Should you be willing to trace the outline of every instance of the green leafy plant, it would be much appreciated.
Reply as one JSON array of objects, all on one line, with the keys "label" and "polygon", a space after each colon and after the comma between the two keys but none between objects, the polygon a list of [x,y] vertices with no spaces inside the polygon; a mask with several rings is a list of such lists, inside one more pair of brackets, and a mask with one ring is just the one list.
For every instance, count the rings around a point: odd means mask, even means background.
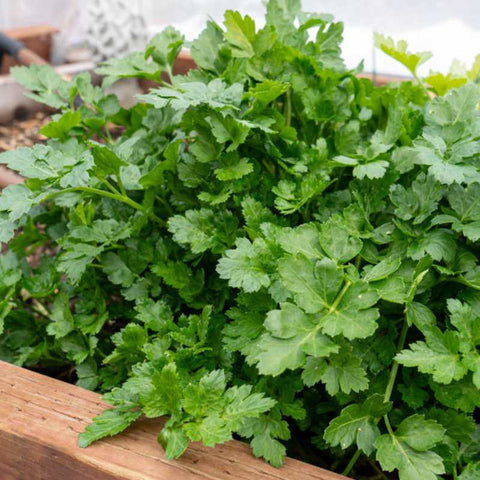
[{"label": "green leafy plant", "polygon": [[471,68],[467,70],[466,66],[457,60],[453,61],[449,71],[446,75],[440,72],[430,71],[428,76],[421,79],[417,71],[418,67],[428,61],[432,56],[431,52],[409,52],[407,42],[402,40],[395,42],[392,38],[376,33],[375,32],[374,37],[375,46],[381,50],[386,54],[404,65],[417,81],[421,85],[428,85],[431,91],[437,95],[443,95],[453,88],[457,88],[470,82],[478,82],[480,75],[480,54],[476,56]]},{"label": "green leafy plant", "polygon": [[[121,431],[141,416],[168,418],[158,438],[169,458],[179,457],[193,440],[212,446],[236,437],[250,442],[254,454],[280,467],[286,453],[360,478],[364,470],[398,472],[400,480],[474,479],[480,470],[480,430],[477,423],[480,400],[480,247],[480,88],[472,74],[461,88],[434,90],[445,95],[434,97],[423,84],[408,82],[378,87],[345,67],[339,53],[343,26],[328,16],[301,13],[299,1],[269,1],[266,25],[259,30],[252,19],[228,10],[223,28],[211,21],[190,49],[199,68],[183,76],[173,75],[173,65],[184,38],[171,27],[154,37],[144,53],[111,60],[98,69],[108,84],[122,77],[145,78],[159,83],[128,110],[84,73],[67,82],[46,66],[13,69],[15,77],[33,92],[29,96],[61,111],[42,130],[48,143],[1,154],[0,161],[26,177],[25,184],[8,186],[0,196],[0,241],[9,243],[0,258],[0,358],[18,364],[55,373],[74,371],[79,386],[102,391],[111,408],[96,418],[80,436],[80,447]],[[408,53],[406,45],[377,37],[380,47],[406,65],[413,72],[428,56]],[[110,135],[111,124],[123,129],[118,139]]]}]

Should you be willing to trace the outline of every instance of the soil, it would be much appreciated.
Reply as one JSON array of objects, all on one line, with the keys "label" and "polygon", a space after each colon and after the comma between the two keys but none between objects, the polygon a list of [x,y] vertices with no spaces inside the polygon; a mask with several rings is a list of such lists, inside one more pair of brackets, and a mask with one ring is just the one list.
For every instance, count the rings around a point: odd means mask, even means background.
[{"label": "soil", "polygon": [[[19,116],[12,121],[5,125],[0,125],[0,153],[22,147],[31,147],[36,144],[46,143],[47,138],[40,133],[40,129],[51,121],[51,115],[45,112],[27,113],[26,114],[22,111]],[[12,183],[18,183],[22,181],[21,177],[0,164],[0,190]],[[117,125],[109,124],[108,129],[111,137],[114,141],[123,133],[125,127]],[[103,140],[95,135],[91,138],[103,144]]]},{"label": "soil", "polygon": [[38,112],[25,119],[16,119],[6,125],[0,125],[0,153],[6,151],[15,149],[23,146],[30,147],[37,143],[45,143],[46,137],[40,134],[39,132],[42,126],[50,122],[50,115],[43,112]]},{"label": "soil", "polygon": [[[30,147],[38,143],[46,143],[47,138],[40,133],[40,129],[51,121],[50,114],[43,112],[37,112],[29,115],[25,118],[17,118],[5,125],[0,125],[0,153],[20,147]],[[108,124],[108,129],[113,141],[121,136],[125,129],[124,127],[118,125]],[[101,138],[94,136],[93,139],[97,141],[102,142]]]}]

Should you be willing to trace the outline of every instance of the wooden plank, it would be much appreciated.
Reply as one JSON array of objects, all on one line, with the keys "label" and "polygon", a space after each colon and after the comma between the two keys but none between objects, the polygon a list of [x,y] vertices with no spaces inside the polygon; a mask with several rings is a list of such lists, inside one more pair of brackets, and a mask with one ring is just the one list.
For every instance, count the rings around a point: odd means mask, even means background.
[{"label": "wooden plank", "polygon": [[84,480],[225,480],[347,480],[343,476],[288,458],[283,468],[277,469],[252,456],[250,448],[241,442],[232,441],[212,449],[194,442],[180,460],[166,461],[156,439],[163,420],[143,419],[118,436],[100,441],[86,449],[77,448],[77,435],[106,405],[98,394],[77,387],[0,361],[0,479],[5,480]]}]

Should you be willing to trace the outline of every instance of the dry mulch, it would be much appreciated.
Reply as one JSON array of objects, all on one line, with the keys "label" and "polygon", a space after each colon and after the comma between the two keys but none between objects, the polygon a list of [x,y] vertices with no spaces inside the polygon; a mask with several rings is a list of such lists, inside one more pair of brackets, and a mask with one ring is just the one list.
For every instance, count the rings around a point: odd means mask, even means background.
[{"label": "dry mulch", "polygon": [[[51,115],[44,112],[37,112],[22,118],[17,118],[5,125],[0,125],[0,153],[7,151],[13,150],[19,147],[31,147],[36,144],[41,143],[46,143],[47,138],[40,133],[40,129],[51,121]],[[0,165],[0,190],[11,183],[18,183],[20,177],[12,175],[14,173]],[[111,137],[115,140],[122,134],[125,129],[123,126],[109,124],[108,127]],[[103,140],[94,135],[93,139],[100,142]]]},{"label": "dry mulch", "polygon": [[14,120],[6,125],[0,125],[0,153],[6,151],[15,149],[23,146],[30,147],[37,143],[44,143],[47,138],[39,133],[42,126],[50,122],[50,115],[43,112],[37,112],[28,118],[23,120],[19,119]]},{"label": "dry mulch", "polygon": [[[19,147],[30,147],[37,143],[45,143],[46,137],[39,133],[42,126],[50,122],[50,115],[44,112],[37,112],[22,118],[17,118],[5,125],[0,125],[0,153],[7,151],[13,150]],[[0,165],[0,190],[12,183],[18,183],[22,178],[2,165]]]}]

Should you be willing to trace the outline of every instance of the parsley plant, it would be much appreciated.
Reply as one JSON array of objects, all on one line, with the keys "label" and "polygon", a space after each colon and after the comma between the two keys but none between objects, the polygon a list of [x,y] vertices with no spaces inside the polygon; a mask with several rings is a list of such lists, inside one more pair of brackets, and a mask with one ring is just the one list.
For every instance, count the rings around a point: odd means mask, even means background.
[{"label": "parsley plant", "polygon": [[[130,109],[121,108],[116,97],[93,85],[87,73],[66,81],[45,65],[14,69],[14,76],[32,92],[29,96],[61,111],[42,130],[48,143],[1,154],[0,161],[26,177],[25,184],[8,186],[0,196],[0,241],[9,243],[0,260],[0,357],[16,364],[57,372],[74,368],[79,386],[102,391],[113,408],[104,412],[79,436],[81,446],[121,431],[141,416],[169,416],[159,437],[169,459],[179,457],[193,440],[212,446],[238,437],[250,442],[254,455],[280,467],[286,453],[348,474],[369,463],[386,472],[397,471],[401,480],[480,479],[480,430],[477,422],[480,403],[480,109],[479,62],[463,76],[433,74],[422,81],[415,70],[429,55],[407,52],[407,44],[377,35],[377,46],[406,65],[417,81],[378,87],[345,67],[340,55],[343,26],[327,15],[302,14],[298,1],[271,0],[267,6],[266,25],[258,30],[251,18],[227,10],[223,28],[211,21],[190,49],[199,69],[174,77],[171,67],[185,39],[171,27],[154,37],[143,52],[110,61],[98,68],[108,84],[122,77],[146,78],[159,84]],[[108,125],[122,126],[123,134],[113,141]]]}]

